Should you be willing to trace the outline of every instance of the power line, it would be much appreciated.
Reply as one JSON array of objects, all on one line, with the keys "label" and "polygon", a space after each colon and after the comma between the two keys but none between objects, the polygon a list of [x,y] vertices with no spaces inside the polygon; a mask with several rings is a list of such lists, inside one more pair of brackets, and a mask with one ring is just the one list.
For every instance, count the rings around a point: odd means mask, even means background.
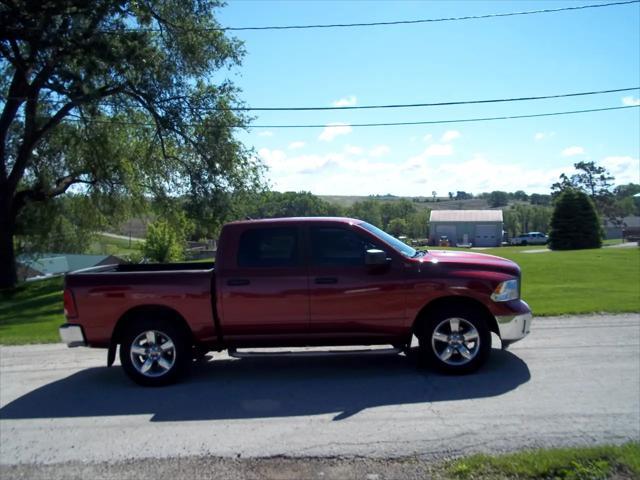
[{"label": "power line", "polygon": [[[640,86],[636,87],[569,93],[557,94],[541,96],[535,96],[508,98],[491,99],[426,103],[398,104],[374,105],[349,106],[341,107],[334,106],[330,107],[320,107],[316,106],[308,107],[247,107],[201,108],[202,111],[320,111],[343,110],[376,109],[392,109],[426,107],[433,107],[463,105],[530,101],[585,96],[632,91],[640,89]],[[42,102],[54,105],[62,105],[69,102],[62,100],[51,100],[43,99]],[[4,99],[21,99],[25,97],[4,97]],[[113,102],[101,102],[110,105],[116,105]]]},{"label": "power line", "polygon": [[[347,124],[348,126],[355,127],[401,126],[439,124],[459,123],[517,119],[555,116],[564,115],[589,113],[634,108],[640,107],[637,105],[630,106],[608,107],[603,108],[567,111],[536,114],[473,118],[448,120],[423,121],[411,122],[372,123]],[[250,128],[311,128],[340,127],[345,125],[325,125],[249,125]]]},{"label": "power line", "polygon": [[310,111],[333,110],[383,109],[396,108],[405,108],[426,107],[447,106],[477,104],[497,103],[527,101],[562,98],[593,95],[631,91],[640,89],[640,87],[627,88],[595,91],[538,96],[479,100],[459,101],[453,101],[429,103],[398,104],[376,105],[349,106],[341,107],[244,107],[231,108],[228,110],[251,111]]},{"label": "power line", "polygon": [[[543,113],[537,114],[515,115],[445,120],[406,122],[364,123],[346,124],[348,123],[332,124],[287,124],[265,125],[260,124],[232,125],[225,126],[225,128],[320,128],[361,127],[401,126],[443,124],[475,122],[520,119],[580,114],[638,108],[640,105],[631,105],[629,106],[607,107],[590,109]],[[75,118],[71,119],[67,118],[66,121],[78,123],[82,121],[89,123],[113,124],[120,125],[156,127],[155,123],[112,120],[93,120],[95,119],[82,120]],[[202,127],[202,124],[186,124],[183,126],[194,127]]]},{"label": "power line", "polygon": [[[583,10],[588,9],[618,6],[639,3],[640,0],[626,0],[614,2],[545,9],[515,12],[496,13],[480,15],[469,15],[453,17],[448,17],[424,19],[372,22],[348,23],[295,25],[272,26],[235,27],[187,28],[181,30],[194,32],[213,31],[251,31],[309,29],[343,28],[362,27],[385,26],[432,23],[474,20],[541,14]],[[101,30],[101,32],[106,33],[118,34],[126,32],[159,32],[161,29],[141,29]]]}]

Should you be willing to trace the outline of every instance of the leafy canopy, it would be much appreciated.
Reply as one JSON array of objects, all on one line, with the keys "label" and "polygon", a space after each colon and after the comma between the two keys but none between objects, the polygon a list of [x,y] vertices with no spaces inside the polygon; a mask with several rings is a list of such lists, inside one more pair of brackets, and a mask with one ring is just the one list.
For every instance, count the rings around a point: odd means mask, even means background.
[{"label": "leafy canopy", "polygon": [[89,194],[98,210],[109,203],[103,199],[185,196],[202,213],[213,219],[227,206],[230,194],[260,188],[261,164],[234,137],[234,128],[245,126],[249,118],[229,108],[241,105],[236,87],[227,79],[228,69],[239,65],[244,52],[241,42],[225,35],[215,17],[215,10],[223,4],[216,0],[97,0],[90,2],[79,0],[34,1],[8,0],[0,4],[0,88],[3,104],[0,120],[0,237],[0,274],[2,286],[11,281],[13,260],[13,236],[27,205],[44,203],[70,190]]}]

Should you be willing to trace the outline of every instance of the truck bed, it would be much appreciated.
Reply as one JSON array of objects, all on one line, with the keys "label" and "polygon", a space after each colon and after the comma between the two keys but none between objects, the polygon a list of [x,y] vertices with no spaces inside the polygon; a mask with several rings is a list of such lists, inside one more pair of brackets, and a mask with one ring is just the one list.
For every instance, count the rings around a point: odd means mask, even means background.
[{"label": "truck bed", "polygon": [[180,263],[168,263],[146,264],[115,264],[89,268],[72,272],[72,275],[81,274],[116,273],[151,272],[165,272],[188,271],[197,271],[210,270],[214,269],[214,262],[197,262],[191,263],[184,262]]}]

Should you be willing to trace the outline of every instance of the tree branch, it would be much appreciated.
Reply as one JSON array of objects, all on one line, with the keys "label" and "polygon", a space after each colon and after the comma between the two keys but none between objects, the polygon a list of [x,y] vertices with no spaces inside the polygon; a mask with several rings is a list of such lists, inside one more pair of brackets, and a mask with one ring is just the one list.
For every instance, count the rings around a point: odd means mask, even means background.
[{"label": "tree branch", "polygon": [[[117,87],[105,86],[92,93],[81,97],[75,98],[61,108],[39,129],[28,130],[28,126],[25,124],[25,132],[18,156],[8,179],[8,185],[11,191],[15,191],[19,181],[22,177],[27,164],[33,150],[44,135],[61,122],[69,113],[74,108],[89,101],[113,95],[121,91],[123,87]],[[29,100],[28,107],[31,102]]]},{"label": "tree branch", "polygon": [[41,185],[28,189],[21,190],[16,193],[12,207],[12,213],[15,217],[21,208],[25,206],[28,201],[34,202],[47,200],[63,194],[74,184],[83,184],[94,185],[98,182],[95,180],[85,180],[81,178],[82,173],[72,174],[61,177],[56,180],[55,185],[51,190],[46,191]]}]

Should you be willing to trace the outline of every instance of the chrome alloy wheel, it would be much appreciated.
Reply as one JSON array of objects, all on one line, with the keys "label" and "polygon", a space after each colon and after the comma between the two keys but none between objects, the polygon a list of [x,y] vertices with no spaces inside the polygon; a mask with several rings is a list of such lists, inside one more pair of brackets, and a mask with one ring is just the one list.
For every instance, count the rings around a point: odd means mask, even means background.
[{"label": "chrome alloy wheel", "polygon": [[468,321],[462,318],[453,317],[445,319],[438,324],[433,332],[431,341],[432,347],[437,357],[443,362],[449,365],[457,366],[466,364],[475,358],[479,351],[480,343],[480,337],[477,329]]},{"label": "chrome alloy wheel", "polygon": [[143,375],[149,377],[159,377],[167,373],[174,366],[176,359],[176,349],[174,344],[170,337],[160,331],[152,330],[148,330],[138,335],[132,343],[130,351],[130,356],[132,364],[137,371]]}]

